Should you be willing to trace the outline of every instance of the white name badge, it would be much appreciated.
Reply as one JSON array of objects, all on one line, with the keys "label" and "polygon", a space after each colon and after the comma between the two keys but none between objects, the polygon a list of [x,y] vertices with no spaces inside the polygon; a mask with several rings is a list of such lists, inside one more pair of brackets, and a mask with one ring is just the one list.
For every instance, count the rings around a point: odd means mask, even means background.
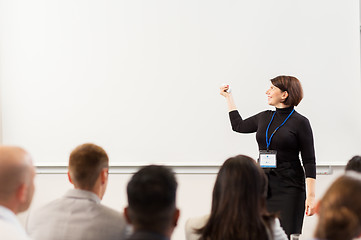
[{"label": "white name badge", "polygon": [[260,167],[265,168],[275,168],[277,167],[277,163],[276,154],[277,152],[273,150],[261,150],[260,153],[259,157],[259,161]]}]

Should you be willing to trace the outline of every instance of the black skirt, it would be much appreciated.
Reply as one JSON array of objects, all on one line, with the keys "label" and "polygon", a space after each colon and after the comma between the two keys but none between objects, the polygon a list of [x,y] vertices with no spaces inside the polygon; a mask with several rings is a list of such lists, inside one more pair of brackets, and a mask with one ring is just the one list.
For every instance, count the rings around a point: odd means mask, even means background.
[{"label": "black skirt", "polygon": [[306,194],[304,185],[305,181],[303,176],[303,183],[301,186],[298,184],[293,184],[295,179],[290,179],[288,175],[289,174],[293,175],[292,172],[287,172],[293,170],[283,171],[281,174],[280,172],[273,170],[264,171],[268,177],[268,187],[267,204],[267,208],[270,213],[277,213],[280,220],[281,225],[288,237],[294,233],[301,233],[305,211],[305,204]]}]

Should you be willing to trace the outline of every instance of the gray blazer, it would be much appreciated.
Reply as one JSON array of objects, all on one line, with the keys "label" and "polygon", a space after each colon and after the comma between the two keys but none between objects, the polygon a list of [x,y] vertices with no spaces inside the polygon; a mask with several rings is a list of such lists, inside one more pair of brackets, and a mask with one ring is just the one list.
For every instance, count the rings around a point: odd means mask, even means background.
[{"label": "gray blazer", "polygon": [[92,192],[76,189],[71,189],[61,198],[49,203],[40,209],[30,214],[28,220],[26,228],[30,236],[34,240],[114,240],[125,239],[126,231],[126,223],[121,213],[116,211],[101,204],[98,196]]}]

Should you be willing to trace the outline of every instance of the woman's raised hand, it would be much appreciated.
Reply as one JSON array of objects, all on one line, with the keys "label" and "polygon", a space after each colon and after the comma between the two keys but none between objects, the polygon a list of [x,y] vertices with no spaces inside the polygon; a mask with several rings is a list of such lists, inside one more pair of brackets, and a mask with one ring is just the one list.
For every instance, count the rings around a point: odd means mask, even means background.
[{"label": "woman's raised hand", "polygon": [[229,96],[230,94],[230,93],[226,91],[229,89],[229,85],[222,85],[220,88],[220,94],[225,97]]}]

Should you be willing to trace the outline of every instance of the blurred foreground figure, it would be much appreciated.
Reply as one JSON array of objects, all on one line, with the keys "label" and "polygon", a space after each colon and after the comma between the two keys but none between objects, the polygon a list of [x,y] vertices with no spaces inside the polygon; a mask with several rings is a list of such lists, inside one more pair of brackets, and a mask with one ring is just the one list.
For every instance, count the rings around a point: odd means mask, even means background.
[{"label": "blurred foreground figure", "polygon": [[16,214],[26,211],[29,207],[32,200],[35,187],[34,184],[35,171],[33,165],[30,155],[22,148],[10,146],[0,146],[0,239],[9,240],[25,240],[29,239],[25,231],[16,217]]},{"label": "blurred foreground figure", "polygon": [[315,239],[340,240],[350,240],[359,237],[361,234],[361,175],[358,173],[350,171],[343,176],[339,177],[329,188],[316,207],[316,211],[319,215],[319,219],[315,234]]}]

